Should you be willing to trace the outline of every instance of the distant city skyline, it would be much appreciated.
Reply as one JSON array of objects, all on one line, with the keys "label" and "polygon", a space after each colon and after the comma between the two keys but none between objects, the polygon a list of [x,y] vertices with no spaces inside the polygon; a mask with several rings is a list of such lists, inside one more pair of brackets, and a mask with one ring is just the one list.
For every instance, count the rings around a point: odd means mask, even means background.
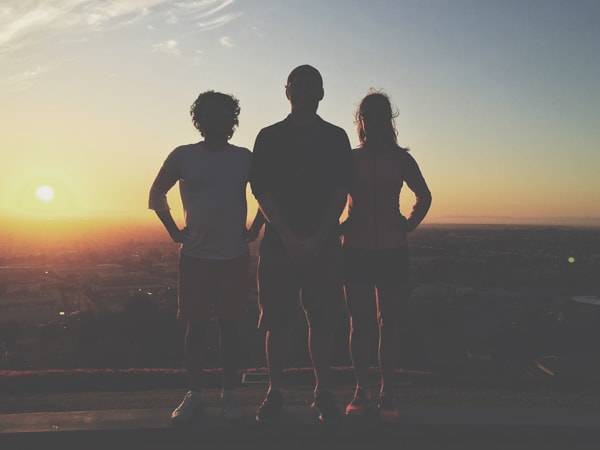
[{"label": "distant city skyline", "polygon": [[[201,139],[189,120],[189,107],[200,91],[213,89],[235,94],[241,102],[240,126],[231,142],[251,149],[259,129],[283,118],[289,111],[283,88],[288,71],[299,64],[310,63],[323,73],[326,94],[318,113],[347,131],[353,145],[358,144],[352,115],[362,96],[372,87],[387,91],[398,111],[399,143],[409,147],[423,170],[434,196],[428,223],[514,223],[600,225],[600,128],[596,125],[600,114],[600,58],[600,3],[593,1],[379,1],[275,2],[255,0],[126,0],[116,1],[64,0],[24,2],[9,0],[0,4],[0,148],[4,173],[0,180],[0,219],[27,221],[101,218],[130,223],[154,221],[153,213],[146,209],[148,189],[164,158],[174,147]],[[181,214],[176,188],[170,192],[170,204]],[[401,210],[408,213],[413,197],[406,192]],[[250,214],[257,206],[249,192]]]}]

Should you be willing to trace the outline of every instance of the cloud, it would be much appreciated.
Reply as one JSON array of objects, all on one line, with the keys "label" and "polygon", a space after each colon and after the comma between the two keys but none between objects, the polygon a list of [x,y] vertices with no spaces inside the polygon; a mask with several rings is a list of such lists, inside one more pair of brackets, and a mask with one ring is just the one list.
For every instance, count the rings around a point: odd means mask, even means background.
[{"label": "cloud", "polygon": [[144,19],[150,21],[155,25],[164,21],[165,13],[167,23],[188,23],[203,31],[219,28],[238,18],[242,12],[225,12],[226,8],[231,8],[235,0],[207,0],[185,1],[161,0],[49,0],[2,0],[0,7],[0,54],[12,52],[28,45],[45,41],[57,34],[74,33],[84,34],[93,31],[106,31],[122,26],[128,26]]},{"label": "cloud", "polygon": [[9,77],[4,80],[5,83],[11,91],[18,92],[26,90],[33,86],[34,83],[39,79],[41,75],[49,71],[50,69],[49,67],[41,66],[36,66],[36,67],[28,69],[22,72],[13,75]]},{"label": "cloud", "polygon": [[176,5],[181,9],[191,13],[194,20],[202,19],[213,15],[221,11],[230,5],[234,3],[234,0],[203,0],[205,1],[200,1],[178,2]]},{"label": "cloud", "polygon": [[175,24],[179,22],[178,16],[172,11],[168,11],[167,14],[166,24]]},{"label": "cloud", "polygon": [[254,34],[258,37],[260,38],[264,38],[265,35],[264,34],[260,28],[256,26],[252,26],[251,29]]},{"label": "cloud", "polygon": [[157,43],[152,46],[152,52],[158,52],[176,56],[181,56],[181,51],[178,43],[175,39],[172,39]]},{"label": "cloud", "polygon": [[229,48],[235,47],[235,45],[231,37],[229,36],[223,36],[219,39],[219,43],[223,46]]},{"label": "cloud", "polygon": [[196,23],[197,27],[204,31],[212,30],[218,28],[219,28],[240,17],[243,14],[240,12],[238,13],[230,13],[224,14],[213,19]]}]

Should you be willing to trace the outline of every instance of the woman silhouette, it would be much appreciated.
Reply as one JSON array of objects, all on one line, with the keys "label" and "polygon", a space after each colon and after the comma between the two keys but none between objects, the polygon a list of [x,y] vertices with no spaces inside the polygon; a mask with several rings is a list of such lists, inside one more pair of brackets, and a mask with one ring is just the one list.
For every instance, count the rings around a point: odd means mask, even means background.
[{"label": "woman silhouette", "polygon": [[[346,415],[361,415],[369,410],[370,396],[367,389],[367,374],[370,356],[369,348],[375,337],[377,323],[379,331],[379,346],[378,353],[381,380],[377,411],[381,417],[397,416],[398,412],[396,397],[392,387],[392,380],[397,352],[397,333],[400,321],[406,317],[405,311],[410,290],[409,269],[409,255],[407,245],[407,234],[417,227],[428,212],[431,202],[431,194],[416,162],[406,149],[397,145],[397,133],[394,123],[395,116],[389,98],[384,93],[373,91],[363,98],[356,113],[357,128],[360,146],[353,151],[354,173],[350,194],[348,219],[343,225],[345,265],[345,282],[347,302],[351,319],[350,347],[356,378],[356,388],[354,398],[347,406]],[[405,217],[400,213],[399,196],[404,182],[415,193],[416,201],[409,217]]]}]

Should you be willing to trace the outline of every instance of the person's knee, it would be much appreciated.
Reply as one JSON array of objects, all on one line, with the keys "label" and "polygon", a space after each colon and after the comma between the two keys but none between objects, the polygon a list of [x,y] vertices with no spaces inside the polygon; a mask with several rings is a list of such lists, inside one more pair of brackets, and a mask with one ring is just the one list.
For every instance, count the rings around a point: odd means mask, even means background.
[{"label": "person's knee", "polygon": [[260,324],[259,329],[265,332],[268,339],[275,338],[276,340],[280,336],[284,336],[289,329],[289,321],[280,318],[279,320],[265,320]]}]

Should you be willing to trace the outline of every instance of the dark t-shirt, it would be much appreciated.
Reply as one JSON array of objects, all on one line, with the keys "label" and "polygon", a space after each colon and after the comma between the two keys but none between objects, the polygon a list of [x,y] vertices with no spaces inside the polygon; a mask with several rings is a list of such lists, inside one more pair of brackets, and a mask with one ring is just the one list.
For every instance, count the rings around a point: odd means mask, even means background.
[{"label": "dark t-shirt", "polygon": [[[307,237],[316,233],[323,219],[323,215],[330,206],[336,189],[349,190],[351,180],[352,160],[350,143],[344,130],[325,121],[318,116],[312,122],[300,125],[296,123],[289,116],[282,121],[261,130],[256,138],[250,172],[250,182],[253,193],[257,198],[266,193],[270,194],[281,212],[282,217],[294,233],[301,237]],[[262,249],[282,249],[281,241],[275,230],[267,222]],[[337,238],[336,232],[332,229],[331,240]]]}]

